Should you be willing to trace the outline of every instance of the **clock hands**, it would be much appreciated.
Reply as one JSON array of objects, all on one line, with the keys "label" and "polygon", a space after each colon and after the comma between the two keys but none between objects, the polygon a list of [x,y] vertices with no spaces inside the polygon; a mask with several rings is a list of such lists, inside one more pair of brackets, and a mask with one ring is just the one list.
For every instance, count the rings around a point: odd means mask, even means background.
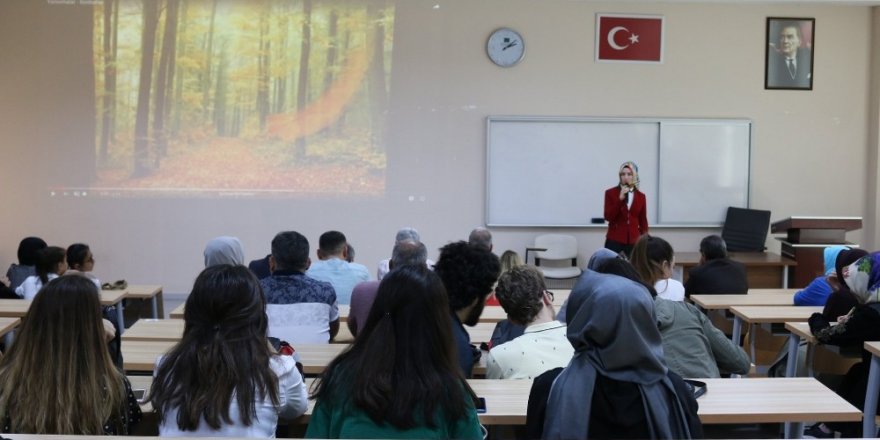
[{"label": "clock hands", "polygon": [[502,49],[502,51],[507,50],[507,49],[517,45],[519,43],[515,40],[505,45]]}]

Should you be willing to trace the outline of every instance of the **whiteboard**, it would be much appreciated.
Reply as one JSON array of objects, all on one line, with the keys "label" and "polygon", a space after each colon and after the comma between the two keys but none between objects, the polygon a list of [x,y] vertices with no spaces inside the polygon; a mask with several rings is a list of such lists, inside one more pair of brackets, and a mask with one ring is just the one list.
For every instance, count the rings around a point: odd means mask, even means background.
[{"label": "whiteboard", "polygon": [[748,207],[750,132],[750,120],[719,120],[618,118],[490,117],[487,121],[487,145],[486,224],[492,226],[550,226],[565,227],[604,224],[604,190],[617,185],[619,165],[630,159],[639,165],[640,190],[646,194],[649,225],[684,226],[716,226],[722,224],[727,206]]}]

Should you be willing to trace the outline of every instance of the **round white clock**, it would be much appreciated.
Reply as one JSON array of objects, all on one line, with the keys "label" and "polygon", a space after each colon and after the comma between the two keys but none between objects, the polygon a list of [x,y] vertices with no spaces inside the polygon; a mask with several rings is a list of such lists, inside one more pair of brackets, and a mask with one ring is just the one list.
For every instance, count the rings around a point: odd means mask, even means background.
[{"label": "round white clock", "polygon": [[487,53],[490,59],[497,65],[503,67],[510,67],[516,64],[523,58],[525,48],[523,39],[519,33],[509,28],[501,28],[494,31],[490,36],[487,42]]}]

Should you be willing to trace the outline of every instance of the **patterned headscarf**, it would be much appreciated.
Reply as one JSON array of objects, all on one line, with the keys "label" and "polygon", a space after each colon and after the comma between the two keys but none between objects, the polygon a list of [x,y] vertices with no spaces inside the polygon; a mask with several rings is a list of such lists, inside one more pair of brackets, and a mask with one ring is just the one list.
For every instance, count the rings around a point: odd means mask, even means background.
[{"label": "patterned headscarf", "polygon": [[874,252],[858,260],[844,269],[844,279],[848,287],[859,302],[863,304],[875,303],[880,302],[880,252]]},{"label": "patterned headscarf", "polygon": [[624,168],[628,168],[632,171],[633,175],[633,179],[632,183],[633,187],[638,188],[640,183],[637,164],[631,161],[625,161],[620,167],[619,172],[622,172]]}]

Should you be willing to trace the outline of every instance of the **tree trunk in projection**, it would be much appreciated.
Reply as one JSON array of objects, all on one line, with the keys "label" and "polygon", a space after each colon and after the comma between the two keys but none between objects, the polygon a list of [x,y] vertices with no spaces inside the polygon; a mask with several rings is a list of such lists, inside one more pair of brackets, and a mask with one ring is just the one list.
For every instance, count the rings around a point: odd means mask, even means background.
[{"label": "tree trunk in projection", "polygon": [[153,110],[152,133],[152,138],[154,145],[155,159],[155,167],[158,168],[160,160],[167,155],[167,133],[165,132],[166,108],[169,88],[172,86],[174,49],[176,45],[177,13],[179,0],[167,0],[163,39],[154,94],[155,102]]},{"label": "tree trunk in projection", "polygon": [[269,74],[271,43],[271,37],[269,34],[269,5],[264,3],[260,13],[260,33],[258,62],[257,106],[259,125],[261,132],[265,130],[266,126],[266,121],[269,111]]},{"label": "tree trunk in projection", "polygon": [[148,175],[150,171],[149,152],[149,121],[150,99],[156,32],[158,17],[158,2],[154,0],[143,0],[143,22],[141,48],[141,62],[136,120],[135,126],[134,166],[133,177],[142,177]]},{"label": "tree trunk in projection", "polygon": [[[301,48],[297,90],[297,112],[303,112],[308,102],[308,98],[309,58],[311,46],[311,26],[312,0],[304,0],[303,7],[302,41]],[[306,153],[306,139],[303,134],[296,141],[295,156],[299,159],[305,157]]]},{"label": "tree trunk in projection", "polygon": [[212,80],[213,60],[213,50],[214,33],[216,18],[218,0],[213,0],[210,20],[208,32],[206,36],[204,64],[202,70],[203,74],[202,79],[202,111],[206,121],[208,120],[210,113],[210,104]]},{"label": "tree trunk in projection", "polygon": [[121,116],[117,113],[118,105],[117,89],[118,71],[118,32],[120,0],[110,0],[113,4],[112,34],[111,43],[111,49],[114,72],[109,79],[113,97],[111,101],[111,117],[109,121],[108,145],[116,142],[116,129],[117,119]]},{"label": "tree trunk in projection", "polygon": [[274,79],[274,101],[272,113],[276,114],[285,112],[287,89],[287,71],[289,68],[289,57],[288,53],[289,39],[289,21],[287,7],[285,4],[282,11],[283,17],[279,21],[280,42],[279,45],[280,49],[277,53],[276,61],[276,68],[281,67]]},{"label": "tree trunk in projection", "polygon": [[[328,19],[328,36],[327,40],[328,44],[326,55],[326,62],[323,88],[325,91],[330,88],[334,79],[338,54],[338,14],[334,8],[330,13]],[[329,125],[328,127],[321,131],[327,133],[330,129]]]},{"label": "tree trunk in projection", "polygon": [[[345,36],[342,38],[341,49],[340,53],[347,54],[351,43],[351,29],[347,25],[344,35]],[[346,118],[348,114],[348,110],[344,110],[341,114],[336,123],[334,127],[335,133],[340,136],[344,131]]]},{"label": "tree trunk in projection", "polygon": [[186,70],[181,64],[176,62],[177,59],[183,59],[188,55],[187,50],[187,43],[189,36],[187,32],[188,14],[188,1],[181,0],[180,9],[178,16],[179,25],[178,36],[178,45],[175,52],[176,55],[174,63],[175,67],[173,94],[173,104],[169,114],[171,117],[171,135],[175,136],[179,134],[182,120],[182,114],[185,109],[183,106],[183,94],[185,86],[185,78],[184,74]]},{"label": "tree trunk in projection", "polygon": [[385,76],[384,43],[385,38],[384,1],[380,0],[369,0],[367,7],[368,19],[375,21],[375,26],[368,27],[367,44],[371,45],[373,55],[368,74],[368,80],[371,120],[371,145],[376,149],[382,149],[385,129],[385,118],[388,102]]},{"label": "tree trunk in projection", "polygon": [[227,83],[226,72],[228,65],[227,49],[224,43],[220,53],[220,57],[217,68],[216,86],[214,96],[214,106],[213,104],[214,114],[213,116],[215,129],[218,136],[227,136],[226,117],[227,105]]},{"label": "tree trunk in projection", "polygon": [[114,95],[113,84],[110,79],[115,77],[115,61],[113,57],[112,43],[113,37],[112,33],[113,29],[113,10],[115,1],[109,0],[104,3],[103,10],[103,31],[102,40],[103,62],[104,86],[101,110],[101,133],[99,143],[99,163],[106,164],[108,153],[111,134],[111,122],[114,117],[113,109]]}]

